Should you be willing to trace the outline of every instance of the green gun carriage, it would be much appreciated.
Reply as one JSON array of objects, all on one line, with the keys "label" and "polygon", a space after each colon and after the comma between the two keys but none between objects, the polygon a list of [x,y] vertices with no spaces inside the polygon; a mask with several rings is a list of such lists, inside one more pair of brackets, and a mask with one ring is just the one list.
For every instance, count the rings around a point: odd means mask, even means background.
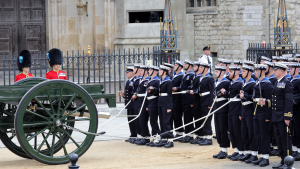
[{"label": "green gun carriage", "polygon": [[42,78],[26,78],[8,86],[0,86],[0,139],[7,148],[15,154],[24,158],[34,159],[40,162],[51,165],[69,163],[69,154],[75,153],[79,156],[83,155],[89,148],[93,142],[95,137],[94,135],[80,133],[80,136],[74,136],[73,130],[68,130],[67,126],[74,127],[75,125],[84,125],[87,131],[93,133],[97,133],[99,115],[95,103],[100,99],[104,97],[109,107],[116,107],[116,95],[103,92],[103,85],[98,84],[86,85],[79,85],[69,81],[61,80],[49,80]]}]

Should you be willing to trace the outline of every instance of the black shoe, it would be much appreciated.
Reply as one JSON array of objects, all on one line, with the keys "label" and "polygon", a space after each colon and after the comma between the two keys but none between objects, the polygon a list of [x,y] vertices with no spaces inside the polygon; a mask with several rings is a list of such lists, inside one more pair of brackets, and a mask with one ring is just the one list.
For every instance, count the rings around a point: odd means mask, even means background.
[{"label": "black shoe", "polygon": [[246,165],[247,164],[251,164],[252,161],[254,161],[258,160],[257,156],[253,156],[253,155],[247,160],[245,160]]},{"label": "black shoe", "polygon": [[142,139],[136,139],[133,144],[137,144],[138,145],[141,140]]},{"label": "black shoe", "polygon": [[245,156],[242,154],[240,154],[234,157],[231,157],[230,160],[235,161],[239,161],[240,157],[241,158]]},{"label": "black shoe", "polygon": [[293,151],[292,156],[295,157],[298,155],[298,151]]},{"label": "black shoe", "polygon": [[[183,135],[176,134],[174,138],[177,138],[182,136]],[[179,139],[175,139],[177,140],[173,140],[175,141],[179,141]]]},{"label": "black shoe", "polygon": [[272,166],[272,168],[277,169],[282,167],[284,165],[280,163],[279,164]]},{"label": "black shoe", "polygon": [[264,167],[269,165],[269,159],[263,159],[259,164],[260,167]]},{"label": "black shoe", "polygon": [[230,157],[234,157],[240,154],[237,152],[235,152],[231,155],[227,156],[228,159],[232,158]]},{"label": "black shoe", "polygon": [[156,146],[154,147],[162,147],[166,144],[168,143],[165,141],[160,141],[154,145]]},{"label": "black shoe", "polygon": [[139,141],[139,143],[136,144],[138,145],[147,145],[145,144],[151,141],[148,139],[142,139],[143,140]]},{"label": "black shoe", "polygon": [[169,148],[174,147],[174,146],[173,142],[169,142],[164,145],[165,148]]},{"label": "black shoe", "polygon": [[185,143],[189,143],[192,139],[193,138],[189,136],[185,136],[182,140],[182,141],[179,142]]},{"label": "black shoe", "polygon": [[251,154],[247,154],[245,155],[241,158],[237,160],[242,161],[244,161],[249,159],[249,157],[250,159],[252,155]]},{"label": "black shoe", "polygon": [[295,161],[300,161],[300,153],[298,153],[297,156],[294,157]]},{"label": "black shoe", "polygon": [[225,159],[227,157],[227,153],[226,152],[222,152],[218,157],[218,159]]},{"label": "black shoe", "polygon": [[218,158],[218,156],[223,152],[221,151],[217,154],[213,155],[213,158]]},{"label": "black shoe", "polygon": [[[289,167],[285,164],[281,166],[280,169],[287,169]],[[290,167],[292,167],[291,165]]]},{"label": "black shoe", "polygon": [[273,149],[269,155],[270,156],[277,156],[278,152],[278,150],[277,149]]},{"label": "black shoe", "polygon": [[132,139],[131,138],[130,143],[134,144],[134,143],[136,140],[137,139]]},{"label": "black shoe", "polygon": [[155,143],[153,141],[146,143],[146,146],[151,146],[149,145],[153,144]]},{"label": "black shoe", "polygon": [[259,163],[265,158],[260,157],[258,160],[254,161],[250,162],[255,165],[259,165]]},{"label": "black shoe", "polygon": [[130,142],[131,140],[131,138],[130,138],[126,140],[124,141],[126,142]]},{"label": "black shoe", "polygon": [[199,143],[200,146],[211,145],[213,144],[212,139],[204,139],[203,141]]},{"label": "black shoe", "polygon": [[214,139],[217,139],[216,136],[213,136]]},{"label": "black shoe", "polygon": [[197,137],[189,142],[191,143],[189,144],[198,144],[198,143],[200,139],[201,138]]}]

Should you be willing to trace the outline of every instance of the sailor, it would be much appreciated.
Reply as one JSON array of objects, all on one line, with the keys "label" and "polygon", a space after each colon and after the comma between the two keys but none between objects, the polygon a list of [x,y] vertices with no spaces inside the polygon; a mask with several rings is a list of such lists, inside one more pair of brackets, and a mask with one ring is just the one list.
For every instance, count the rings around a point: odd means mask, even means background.
[{"label": "sailor", "polygon": [[[181,96],[180,94],[176,94],[172,95],[173,102],[172,115],[171,121],[170,123],[172,128],[173,123],[174,121],[174,127],[177,128],[183,125],[182,119],[183,115],[182,103]],[[172,89],[175,93],[177,87],[180,87],[181,81],[185,73],[181,72],[184,65],[181,61],[177,60],[176,59],[174,67],[175,75],[173,76],[172,83]],[[183,135],[184,130],[185,129],[181,128],[175,131],[176,133],[175,137],[179,137]],[[173,122],[172,120],[173,118]]]},{"label": "sailor", "polygon": [[[287,168],[287,165],[284,164],[284,159],[292,150],[292,146],[290,136],[290,132],[289,125],[290,127],[290,122],[293,116],[293,86],[291,82],[285,77],[285,72],[288,67],[280,63],[274,63],[274,74],[277,79],[277,84],[276,82],[272,91],[272,98],[271,102],[272,108],[272,117],[271,122],[273,122],[275,134],[279,152],[281,158],[281,162],[277,165],[275,165],[271,168]],[[269,106],[270,102],[263,99],[260,101],[260,105],[266,106],[265,105]]]},{"label": "sailor", "polygon": [[226,70],[224,76],[225,77],[229,80],[232,80],[230,79],[229,78],[229,67],[231,64],[231,60],[226,59],[218,58],[218,64],[216,65],[221,66],[225,66],[226,68]]},{"label": "sailor", "polygon": [[293,153],[291,154],[295,159],[295,161],[300,161],[300,122],[299,124],[300,118],[300,78],[299,71],[300,63],[291,63],[290,65],[289,63],[290,73],[292,77],[291,82],[293,86],[293,122],[293,131],[294,135],[292,138],[292,147]]},{"label": "sailor", "polygon": [[[160,79],[157,77],[159,69],[158,67],[152,65],[150,66],[149,67],[149,76],[152,78],[148,81],[147,86],[148,89],[147,98],[145,102],[146,112],[147,110],[150,117],[150,123],[152,130],[152,136],[154,136],[161,133],[161,132],[158,125],[158,91],[160,83]],[[152,140],[149,144],[147,143],[146,145],[153,147],[155,146],[154,142]]]},{"label": "sailor", "polygon": [[243,157],[238,160],[240,161],[245,161],[245,163],[249,164],[253,161],[257,160],[257,146],[254,138],[253,121],[253,112],[254,112],[252,96],[255,83],[254,79],[250,77],[253,71],[254,73],[254,68],[249,66],[243,66],[242,69],[242,75],[245,80],[245,85],[244,83],[243,88],[240,92],[240,96],[242,103],[242,113],[240,117],[239,117],[241,121],[241,129],[242,133],[241,133],[244,145],[244,147],[246,155]]},{"label": "sailor", "polygon": [[269,61],[266,61],[264,62],[266,66],[267,64],[267,69],[265,75],[266,73],[266,78],[267,76],[272,84],[273,86],[275,84],[277,80],[276,79],[273,72],[273,66],[274,64],[273,63]]},{"label": "sailor", "polygon": [[286,65],[288,67],[285,72],[285,77],[290,81],[292,77],[290,74],[290,70],[288,66],[290,63],[288,62],[279,62],[282,64]]},{"label": "sailor", "polygon": [[[134,79],[134,75],[135,77],[133,70],[134,69],[133,66],[127,66],[126,69],[126,76],[128,80],[126,82],[124,90],[126,91],[122,92],[124,91],[120,91],[120,96],[124,98],[126,107],[127,111],[128,121],[131,121],[134,117],[134,102],[127,103],[131,100],[132,96],[133,92],[132,94]],[[135,129],[135,124],[136,123],[132,122],[128,124],[130,125],[129,126],[130,132],[131,133],[130,137],[137,137],[136,128]],[[130,142],[134,139],[130,138],[126,140],[124,141],[126,142]]]},{"label": "sailor", "polygon": [[[142,65],[139,67],[140,75],[142,75],[142,79],[140,81],[137,89],[132,98],[138,102],[136,102],[137,106],[136,108],[137,108],[136,112],[141,112],[139,118],[139,123],[141,131],[141,136],[144,137],[149,137],[150,135],[148,125],[149,118],[149,114],[147,110],[146,112],[146,107],[144,104],[144,99],[146,96],[147,95],[146,92],[148,81],[150,80],[150,76],[148,74],[148,66]],[[144,138],[139,141],[135,142],[135,144],[140,145],[144,145],[151,141],[148,139],[144,139]]]},{"label": "sailor", "polygon": [[47,56],[50,66],[54,69],[46,73],[46,78],[51,80],[52,79],[60,79],[67,80],[67,75],[65,71],[60,70],[62,62],[62,52],[58,49],[54,48],[49,51],[48,50]]},{"label": "sailor", "polygon": [[208,73],[211,75],[212,75],[212,67],[213,65],[211,56],[209,56],[210,54],[210,46],[206,46],[203,48],[204,54],[205,55],[200,56],[198,60],[199,63],[206,63],[210,65]]},{"label": "sailor", "polygon": [[[163,63],[163,66],[169,67],[170,68],[169,71],[170,76],[169,77],[172,81],[173,77],[173,74],[172,73],[174,65],[169,63]],[[174,127],[172,126],[171,126],[172,128]]]},{"label": "sailor", "polygon": [[240,97],[234,98],[239,95],[243,87],[243,79],[239,77],[240,66],[230,66],[229,69],[229,77],[232,81],[231,82],[228,90],[227,90],[223,88],[221,89],[221,93],[231,101],[229,104],[228,117],[228,123],[230,136],[230,140],[232,144],[232,148],[234,148],[234,153],[226,157],[234,161],[238,161],[239,159],[240,158],[244,156],[244,148],[241,135],[241,122],[239,118],[240,115],[241,117],[242,106]]},{"label": "sailor", "polygon": [[[159,74],[160,78],[161,76],[161,80],[159,88],[158,108],[159,120],[160,118],[161,132],[164,132],[172,130],[171,129],[170,120],[172,112],[173,105],[172,96],[172,82],[170,78],[168,77],[169,75],[169,69],[171,68],[161,65],[160,67]],[[169,133],[163,137],[168,139],[168,143],[167,143],[163,146],[166,148],[170,148],[174,146],[173,142],[171,138],[174,138],[173,133]]]},{"label": "sailor", "polygon": [[296,58],[289,58],[288,61],[290,63],[298,63],[298,59]]},{"label": "sailor", "polygon": [[[184,65],[185,74],[182,79],[179,87],[173,88],[173,91],[177,92],[182,91],[191,90],[192,88],[193,80],[195,75],[193,71],[192,70],[193,66],[193,62],[189,60],[185,60]],[[181,94],[183,113],[184,111],[184,124],[187,124],[193,121],[193,96],[188,93],[184,94]],[[193,136],[192,134],[188,135],[184,135],[186,136],[177,140],[180,142],[187,143],[191,141]],[[188,133],[192,132],[194,129],[194,124],[191,124],[185,127],[185,134]]]},{"label": "sailor", "polygon": [[295,54],[295,58],[298,59],[298,63],[300,63],[300,54]]},{"label": "sailor", "polygon": [[20,73],[15,76],[15,81],[13,82],[16,82],[20,80],[25,78],[34,77],[34,75],[30,73],[29,73],[31,65],[31,52],[27,50],[23,50],[19,53],[19,57],[17,59],[17,65],[20,72],[21,70],[21,73]]},{"label": "sailor", "polygon": [[280,56],[279,59],[278,63],[279,62],[288,62],[288,58],[290,57],[286,56]]},{"label": "sailor", "polygon": [[[199,90],[199,83],[200,79],[202,76],[202,72],[200,69],[200,64],[197,60],[196,62],[195,60],[193,70],[195,74],[195,76],[193,80],[192,90],[190,90],[190,94],[193,95],[193,112],[194,120],[201,118],[201,108]],[[194,134],[194,139],[189,142],[192,144],[198,144],[204,139],[203,128],[199,130],[197,130]],[[202,124],[204,120],[196,122],[195,123],[195,127],[196,129],[200,127]]]},{"label": "sailor", "polygon": [[252,164],[257,165],[261,167],[270,165],[269,164],[269,155],[271,151],[270,146],[270,136],[269,132],[270,126],[270,122],[272,114],[271,109],[271,104],[268,104],[264,106],[259,104],[260,103],[259,101],[263,99],[270,103],[270,102],[272,95],[271,91],[272,93],[273,86],[269,79],[265,77],[265,73],[267,68],[267,65],[258,64],[256,65],[255,66],[255,74],[258,79],[254,88],[253,100],[254,112],[253,125],[256,144],[258,148],[258,154],[260,154],[260,158],[256,161],[252,161]]},{"label": "sailor", "polygon": [[[215,111],[214,118],[215,128],[217,141],[221,149],[221,150],[218,154],[214,155],[213,154],[213,158],[224,159],[226,158],[228,154],[226,149],[230,147],[230,142],[228,136],[228,105],[227,105],[222,108],[216,112]],[[223,87],[226,91],[229,91],[230,80],[224,77],[227,67],[225,66],[215,66],[215,79],[216,77],[215,86],[215,96],[218,95],[217,99],[214,106],[214,110],[218,109],[220,107],[225,104],[228,100],[228,99],[224,97],[220,91]]]},{"label": "sailor", "polygon": [[261,56],[260,60],[260,64],[265,64],[265,61],[271,62],[273,60],[265,56]]},{"label": "sailor", "polygon": [[[254,67],[254,65],[255,63],[251,61],[245,60],[243,61],[244,65],[245,65],[249,66]],[[253,78],[256,82],[257,79],[254,72],[251,74],[251,78]]]},{"label": "sailor", "polygon": [[[142,78],[142,77],[139,70],[140,68],[140,64],[134,64],[134,68],[133,72],[135,73],[135,76],[133,80],[133,87],[132,94],[134,94],[136,93],[140,82]],[[129,142],[134,144],[135,144],[135,143],[140,141],[141,134],[141,130],[139,122],[139,118],[132,122],[135,124],[135,127],[138,139],[137,137],[137,139],[133,139]],[[139,105],[137,101],[134,99],[131,100],[134,102],[134,114],[136,117],[139,113],[139,108],[138,110]]]},{"label": "sailor", "polygon": [[272,56],[272,62],[278,62],[279,61],[279,57],[277,56]]},{"label": "sailor", "polygon": [[242,70],[243,62],[238,60],[234,60],[234,66],[240,66],[240,70],[239,77],[243,78],[242,77]]}]

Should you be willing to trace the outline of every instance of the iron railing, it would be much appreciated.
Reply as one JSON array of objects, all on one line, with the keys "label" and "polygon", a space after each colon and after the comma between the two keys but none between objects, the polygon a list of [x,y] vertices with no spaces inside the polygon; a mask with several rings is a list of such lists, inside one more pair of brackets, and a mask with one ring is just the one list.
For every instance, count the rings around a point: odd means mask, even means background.
[{"label": "iron railing", "polygon": [[[132,63],[137,63],[146,64],[150,63],[157,66],[163,62],[174,63],[176,59],[180,59],[180,53],[162,53],[158,47],[153,47],[152,49],[148,48],[148,49],[118,50],[112,50],[94,51],[91,55],[87,55],[84,51],[75,53],[74,51],[70,52],[65,52],[63,55],[62,69],[67,73],[68,80],[79,84],[96,83],[104,85],[104,91],[108,93],[113,93],[117,94],[120,90],[123,90],[126,81],[125,70],[126,65]],[[19,72],[16,62],[17,54],[12,54],[4,55],[0,55],[0,85],[10,85],[14,83],[14,78]],[[32,61],[31,72],[37,77],[45,77],[48,71],[52,70],[48,63],[48,60],[45,53],[40,53],[38,54],[32,54]],[[122,98],[118,96],[117,102],[123,102]]]}]

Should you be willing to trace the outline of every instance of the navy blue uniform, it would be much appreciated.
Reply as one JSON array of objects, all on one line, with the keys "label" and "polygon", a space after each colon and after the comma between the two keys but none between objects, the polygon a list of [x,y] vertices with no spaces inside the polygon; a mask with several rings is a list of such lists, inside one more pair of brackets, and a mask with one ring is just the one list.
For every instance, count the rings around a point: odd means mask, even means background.
[{"label": "navy blue uniform", "polygon": [[[159,88],[158,108],[158,112],[160,121],[161,131],[162,132],[170,131],[171,130],[170,119],[172,115],[172,111],[168,113],[167,112],[168,109],[172,110],[173,106],[172,93],[172,82],[169,77],[164,77],[166,78],[161,81]],[[163,136],[166,138],[172,138],[174,137],[172,133],[168,133],[168,135]]]},{"label": "navy blue uniform", "polygon": [[293,118],[294,124],[293,128],[294,130],[293,145],[297,147],[298,148],[300,148],[300,75],[295,76],[297,77],[291,79],[291,82],[293,86],[293,104],[294,102],[293,109]]},{"label": "navy blue uniform", "polygon": [[[226,148],[230,147],[230,142],[228,136],[228,105],[225,106],[216,112],[215,112],[214,116],[215,128],[217,141],[221,148]],[[226,91],[230,91],[229,90],[230,81],[226,78],[224,77],[221,82],[217,81],[215,83],[215,96],[223,87]],[[214,109],[215,110],[222,106],[223,105],[229,100],[222,95],[217,97],[217,101],[215,102]]]},{"label": "navy blue uniform", "polygon": [[[173,96],[172,94],[173,104],[172,115],[170,125],[171,123],[171,129],[173,126],[173,121],[174,123],[174,127],[177,128],[183,125],[182,121],[183,113],[182,106],[181,95],[179,94],[174,94]],[[184,75],[184,73],[180,72],[179,73],[173,76],[172,83],[172,87],[180,87],[181,81]],[[181,129],[176,130],[176,132],[184,132],[184,130],[183,128],[179,128]]]},{"label": "navy blue uniform", "polygon": [[[133,89],[132,93],[135,94],[136,94],[138,87],[139,84],[141,79],[142,79],[142,76],[137,76],[139,77],[135,77],[135,79],[133,81]],[[137,118],[134,123],[135,123],[135,126],[137,134],[141,135],[141,130],[139,122],[139,118]],[[138,115],[139,113],[138,105],[137,100],[135,100],[133,101],[134,105],[133,103],[134,109],[134,115]]]},{"label": "navy blue uniform", "polygon": [[[270,123],[270,138],[272,146],[277,147],[276,139],[274,131],[273,123]],[[273,73],[269,78],[269,79],[273,86],[274,86],[274,85],[277,81],[277,79],[274,75]]]},{"label": "navy blue uniform", "polygon": [[[124,97],[125,101],[125,105],[126,105],[128,106],[126,107],[127,111],[127,115],[129,116],[133,116],[134,114],[134,102],[132,102],[127,105],[128,104],[128,103],[131,99],[133,95],[133,84],[135,79],[134,77],[128,80],[127,81],[125,85],[125,90],[123,99]],[[129,123],[129,128],[131,133],[130,137],[137,137],[136,127],[135,124],[137,120],[133,121],[134,122]],[[128,121],[130,121],[135,117],[128,117]]]},{"label": "navy blue uniform", "polygon": [[[236,148],[240,151],[244,151],[244,148],[241,135],[241,122],[239,118],[240,115],[241,117],[242,108],[241,99],[239,98],[235,98],[231,103],[230,101],[229,106],[228,123],[230,136],[230,140],[232,144],[232,148]],[[230,83],[229,90],[225,92],[224,96],[229,97],[227,98],[231,99],[240,94],[240,89],[241,91],[243,87],[243,83],[244,83],[242,78],[238,78],[234,83],[233,81]]]},{"label": "navy blue uniform", "polygon": [[274,125],[274,130],[278,147],[279,153],[281,157],[281,164],[284,164],[284,159],[287,155],[287,150],[292,153],[292,148],[290,136],[288,139],[287,136],[287,125],[286,125],[284,120],[291,120],[293,115],[293,86],[291,82],[285,77],[283,77],[279,82],[275,83],[272,93],[272,121]]},{"label": "navy blue uniform", "polygon": [[254,79],[250,78],[248,82],[243,85],[244,96],[242,99],[242,106],[241,125],[242,137],[244,145],[244,149],[246,150],[257,151],[257,148],[256,143],[254,138],[253,121],[253,114],[254,110],[253,105],[253,93],[254,87],[256,83],[255,83]]},{"label": "navy blue uniform", "polygon": [[[194,120],[201,118],[201,106],[200,102],[199,87],[199,83],[200,79],[202,76],[202,74],[198,74],[198,75],[194,77],[192,88],[192,89],[194,93],[193,98],[193,114]],[[195,122],[195,127],[196,129],[200,127],[202,125],[203,121],[204,120],[199,120],[201,121]],[[203,132],[203,128],[199,130],[194,133],[199,136],[204,136]]]}]

